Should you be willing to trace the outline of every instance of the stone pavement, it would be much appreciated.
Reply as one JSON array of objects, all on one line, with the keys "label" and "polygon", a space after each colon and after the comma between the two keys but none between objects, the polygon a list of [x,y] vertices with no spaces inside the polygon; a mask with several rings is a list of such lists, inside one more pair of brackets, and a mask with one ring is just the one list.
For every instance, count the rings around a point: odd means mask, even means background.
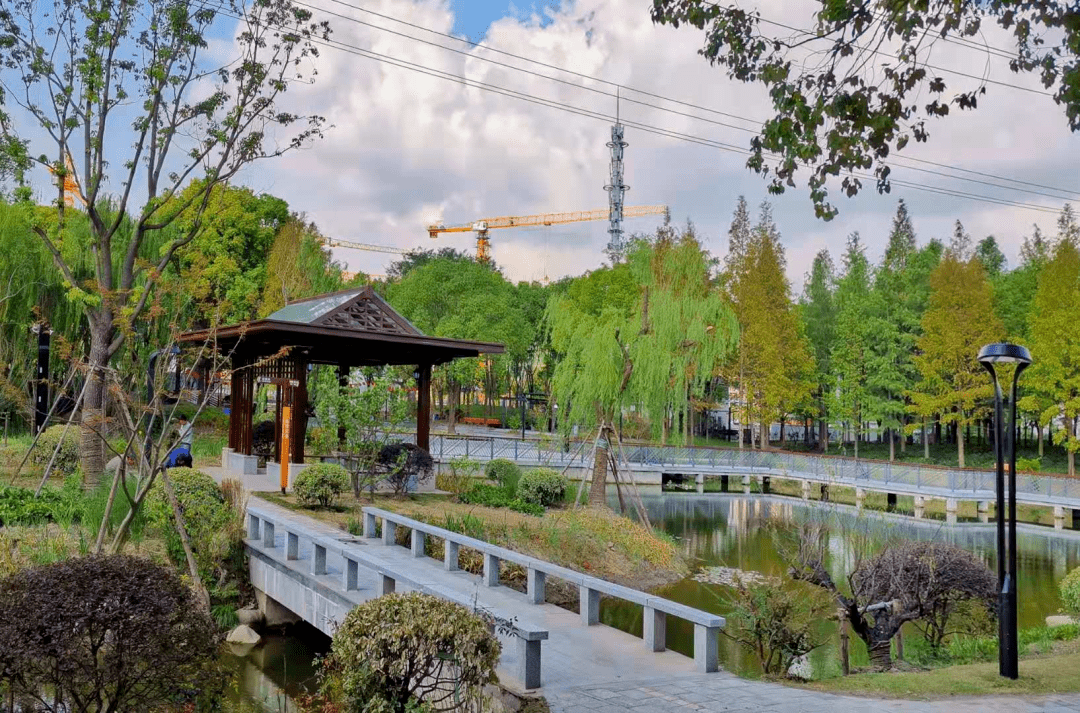
[{"label": "stone pavement", "polygon": [[1040,696],[1010,696],[960,697],[931,701],[889,700],[830,694],[774,684],[745,680],[727,672],[713,674],[691,674],[683,676],[564,688],[547,684],[540,692],[546,699],[553,713],[610,713],[694,711],[710,712],[819,713],[1080,713],[1080,694]]}]

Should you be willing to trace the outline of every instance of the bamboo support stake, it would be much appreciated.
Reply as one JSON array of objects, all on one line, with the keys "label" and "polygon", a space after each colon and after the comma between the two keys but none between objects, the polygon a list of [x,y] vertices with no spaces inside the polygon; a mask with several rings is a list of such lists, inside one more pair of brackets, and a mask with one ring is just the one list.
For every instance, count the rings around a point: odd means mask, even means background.
[{"label": "bamboo support stake", "polygon": [[652,528],[651,522],[642,500],[640,494],[633,471],[630,467],[623,448],[620,435],[616,432],[616,447],[618,448],[619,456],[630,479],[631,487],[631,493],[635,501],[642,522],[651,530]]},{"label": "bamboo support stake", "polygon": [[[62,395],[79,369],[72,369],[72,370],[53,403],[46,415],[45,426],[35,436],[31,444],[12,477],[9,484],[14,484],[21,470],[29,458],[41,435],[47,427],[49,421]],[[5,442],[6,438],[7,420],[5,420]]]},{"label": "bamboo support stake", "polygon": [[42,478],[35,492],[35,498],[39,497],[51,473],[51,470],[56,457],[66,437],[68,431],[74,418],[75,414],[82,402],[87,386],[90,382],[90,377],[88,377],[75,403],[67,422],[64,426],[61,436],[46,467]]}]

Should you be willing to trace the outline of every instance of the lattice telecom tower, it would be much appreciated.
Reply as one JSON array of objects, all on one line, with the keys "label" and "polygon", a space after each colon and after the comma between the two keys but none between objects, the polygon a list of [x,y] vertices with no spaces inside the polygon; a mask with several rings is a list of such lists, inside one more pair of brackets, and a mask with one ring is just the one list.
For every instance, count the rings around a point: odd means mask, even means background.
[{"label": "lattice telecom tower", "polygon": [[605,186],[605,190],[609,192],[609,242],[605,250],[614,265],[623,258],[626,246],[623,236],[622,224],[625,192],[630,188],[623,183],[623,165],[624,149],[628,144],[624,140],[624,128],[618,121],[612,126],[611,135],[611,141],[606,145],[611,149],[610,184]]}]

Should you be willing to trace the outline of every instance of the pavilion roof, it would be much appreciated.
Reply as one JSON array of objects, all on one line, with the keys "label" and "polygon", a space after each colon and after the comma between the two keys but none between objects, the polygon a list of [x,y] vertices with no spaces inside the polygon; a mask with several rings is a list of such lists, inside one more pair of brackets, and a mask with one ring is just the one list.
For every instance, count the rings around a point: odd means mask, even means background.
[{"label": "pavilion roof", "polygon": [[292,302],[265,318],[219,328],[193,331],[181,335],[180,342],[216,342],[217,350],[259,358],[279,353],[283,348],[297,351],[308,363],[324,363],[354,366],[397,364],[445,363],[456,359],[506,351],[502,344],[426,336],[380,297],[369,285]]}]

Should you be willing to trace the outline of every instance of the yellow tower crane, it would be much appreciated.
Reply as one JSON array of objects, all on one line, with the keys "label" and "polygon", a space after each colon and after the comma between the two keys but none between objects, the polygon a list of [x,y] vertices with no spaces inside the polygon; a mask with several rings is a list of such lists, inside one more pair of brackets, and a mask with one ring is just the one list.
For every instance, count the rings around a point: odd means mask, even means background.
[{"label": "yellow tower crane", "polygon": [[[521,227],[547,226],[589,221],[608,220],[610,214],[608,208],[598,210],[518,216],[509,216],[483,219],[465,224],[448,226],[440,224],[428,226],[427,230],[430,238],[437,238],[440,233],[474,232],[476,236],[476,255],[478,262],[490,262],[490,244],[489,231],[495,229]],[[668,214],[668,207],[661,205],[651,206],[629,206],[624,208],[623,217],[628,218]]]}]

